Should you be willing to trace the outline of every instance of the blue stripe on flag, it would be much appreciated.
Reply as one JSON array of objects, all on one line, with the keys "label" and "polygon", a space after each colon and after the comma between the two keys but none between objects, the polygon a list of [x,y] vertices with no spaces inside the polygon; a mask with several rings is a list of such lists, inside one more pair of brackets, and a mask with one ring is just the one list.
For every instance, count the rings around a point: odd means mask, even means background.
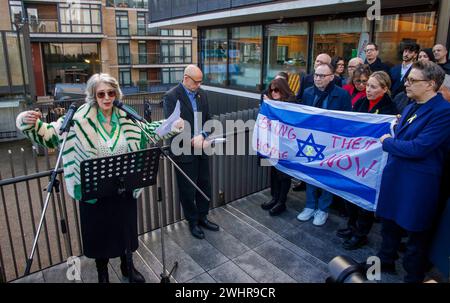
[{"label": "blue stripe on flag", "polygon": [[279,160],[277,165],[281,165],[289,169],[299,171],[307,175],[321,183],[335,189],[351,193],[371,203],[375,203],[376,195],[376,190],[363,184],[357,182],[336,172],[323,169],[309,167],[298,163],[294,163],[290,161],[283,160]]},{"label": "blue stripe on flag", "polygon": [[377,124],[348,120],[320,115],[314,115],[291,111],[284,109],[279,109],[271,106],[266,103],[263,103],[260,110],[260,113],[266,116],[271,120],[278,120],[285,124],[288,124],[294,127],[307,129],[330,133],[331,129],[333,134],[345,137],[369,137],[378,138],[385,134],[390,133],[390,123],[386,122]]}]

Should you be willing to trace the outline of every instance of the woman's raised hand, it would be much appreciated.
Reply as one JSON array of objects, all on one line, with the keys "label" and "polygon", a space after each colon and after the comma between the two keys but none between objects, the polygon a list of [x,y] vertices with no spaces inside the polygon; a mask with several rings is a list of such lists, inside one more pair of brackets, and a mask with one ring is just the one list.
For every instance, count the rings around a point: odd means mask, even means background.
[{"label": "woman's raised hand", "polygon": [[42,117],[42,113],[38,111],[27,111],[23,119],[23,123],[28,124],[32,124],[34,125],[38,119],[39,119]]}]

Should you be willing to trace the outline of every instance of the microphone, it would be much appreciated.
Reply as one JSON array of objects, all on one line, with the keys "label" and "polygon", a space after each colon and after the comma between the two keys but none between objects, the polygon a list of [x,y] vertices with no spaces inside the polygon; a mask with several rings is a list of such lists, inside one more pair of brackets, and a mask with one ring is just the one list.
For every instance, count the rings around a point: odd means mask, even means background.
[{"label": "microphone", "polygon": [[71,123],[74,115],[77,110],[77,106],[76,106],[75,102],[70,105],[68,110],[65,116],[62,124],[60,128],[59,135],[61,135],[65,132],[68,132],[71,126]]},{"label": "microphone", "polygon": [[145,122],[145,120],[131,108],[127,106],[122,102],[118,100],[114,100],[113,103],[114,107],[115,106],[126,113],[131,119],[136,120],[141,122]]}]

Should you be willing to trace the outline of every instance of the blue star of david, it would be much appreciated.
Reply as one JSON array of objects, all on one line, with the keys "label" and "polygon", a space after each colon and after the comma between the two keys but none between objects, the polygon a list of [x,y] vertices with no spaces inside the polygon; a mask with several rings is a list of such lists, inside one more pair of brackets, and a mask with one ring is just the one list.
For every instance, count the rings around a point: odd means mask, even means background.
[{"label": "blue star of david", "polygon": [[315,143],[314,138],[312,134],[310,134],[308,138],[305,140],[301,140],[297,139],[297,141],[299,148],[299,152],[295,155],[298,157],[303,157],[307,158],[308,162],[311,162],[317,160],[323,160],[324,156],[323,151],[325,150],[326,146],[324,145],[320,145]]}]

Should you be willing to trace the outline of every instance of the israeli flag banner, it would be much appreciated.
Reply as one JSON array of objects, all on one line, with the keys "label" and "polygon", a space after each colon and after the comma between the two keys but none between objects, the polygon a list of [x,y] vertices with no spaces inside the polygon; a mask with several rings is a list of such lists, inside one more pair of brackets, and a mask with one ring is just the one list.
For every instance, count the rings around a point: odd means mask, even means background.
[{"label": "israeli flag banner", "polygon": [[374,211],[377,203],[383,169],[387,160],[387,153],[382,150],[382,145],[378,138],[385,134],[393,134],[393,127],[396,121],[396,116],[326,110],[318,108],[285,102],[266,100],[261,106],[254,129],[252,141],[254,150],[279,170],[293,177],[326,190],[343,198],[367,210]]}]

